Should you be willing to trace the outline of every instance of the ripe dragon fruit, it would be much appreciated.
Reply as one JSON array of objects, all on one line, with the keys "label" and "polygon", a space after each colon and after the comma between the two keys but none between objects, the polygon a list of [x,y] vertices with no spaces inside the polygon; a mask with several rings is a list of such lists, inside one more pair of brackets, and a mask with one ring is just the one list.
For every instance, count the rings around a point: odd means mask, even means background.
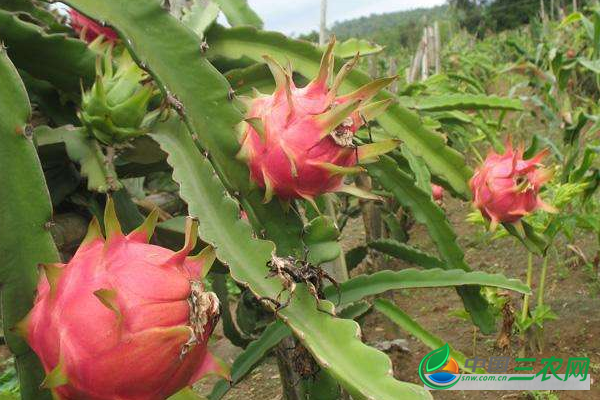
[{"label": "ripe dragon fruit", "polygon": [[444,188],[440,186],[435,184],[431,184],[432,197],[437,203],[441,203],[443,199],[444,193]]},{"label": "ripe dragon fruit", "polygon": [[241,148],[238,157],[246,161],[249,166],[252,180],[265,190],[264,202],[269,202],[274,194],[284,201],[295,198],[303,198],[312,202],[313,198],[326,192],[343,191],[359,195],[369,196],[359,191],[356,187],[343,185],[343,175],[363,171],[357,164],[389,151],[397,146],[397,141],[391,140],[368,144],[357,148],[353,143],[353,136],[364,123],[382,113],[392,103],[390,99],[367,104],[377,93],[392,82],[396,77],[378,79],[349,94],[338,96],[337,92],[344,78],[352,69],[358,60],[358,55],[341,68],[331,85],[328,84],[333,62],[333,47],[336,42],[333,38],[322,58],[319,74],[306,86],[298,89],[293,82],[291,66],[285,69],[268,55],[264,57],[276,81],[276,91],[271,95],[264,95],[256,92],[256,97],[248,101],[248,113],[242,128]]},{"label": "ripe dragon fruit", "polygon": [[209,246],[195,256],[187,256],[196,243],[198,225],[193,219],[188,220],[185,245],[178,253],[149,243],[159,213],[153,212],[143,225],[128,235],[124,235],[116,218],[113,203],[109,200],[105,213],[106,241],[102,235],[97,219],[93,219],[86,237],[69,264],[42,265],[44,272],[38,285],[38,292],[33,309],[17,328],[40,358],[47,374],[42,386],[51,389],[55,397],[61,399],[112,400],[162,400],[210,372],[225,372],[207,350],[207,341],[219,317],[219,301],[213,292],[205,292],[201,281],[214,259],[214,250]]},{"label": "ripe dragon fruit", "polygon": [[101,36],[106,40],[110,42],[115,42],[119,40],[118,34],[110,27],[105,27],[93,20],[85,16],[74,9],[69,9],[70,24],[73,29],[82,39],[89,43],[92,42]]},{"label": "ripe dragon fruit", "polygon": [[539,196],[539,192],[544,184],[551,179],[553,174],[551,170],[542,168],[541,162],[547,153],[546,149],[527,161],[523,159],[524,148],[514,150],[509,140],[506,145],[506,152],[502,155],[492,152],[487,156],[483,164],[478,168],[470,181],[470,185],[474,198],[473,203],[482,213],[484,217],[490,221],[490,229],[494,231],[499,223],[518,223],[522,217],[531,213],[538,209],[542,209],[548,212],[555,212],[553,207],[543,202]]}]

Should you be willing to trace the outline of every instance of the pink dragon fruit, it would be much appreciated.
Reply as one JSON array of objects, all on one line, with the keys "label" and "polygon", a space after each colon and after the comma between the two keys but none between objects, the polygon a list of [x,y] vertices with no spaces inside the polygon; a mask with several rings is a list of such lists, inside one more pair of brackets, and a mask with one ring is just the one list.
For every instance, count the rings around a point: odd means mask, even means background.
[{"label": "pink dragon fruit", "polygon": [[440,186],[435,184],[431,184],[432,197],[437,203],[441,203],[443,199],[444,193],[444,188]]},{"label": "pink dragon fruit", "polygon": [[332,40],[322,59],[318,75],[305,87],[297,88],[292,80],[291,66],[285,69],[268,55],[264,57],[276,81],[276,91],[271,95],[256,93],[256,97],[248,102],[249,111],[243,127],[239,157],[248,163],[252,180],[265,190],[265,202],[269,202],[274,194],[281,199],[304,198],[310,201],[315,197],[326,192],[342,191],[365,196],[356,187],[343,185],[343,174],[363,171],[356,163],[375,157],[396,147],[398,141],[390,140],[357,147],[353,144],[353,136],[364,123],[382,113],[392,103],[390,99],[367,104],[377,93],[392,82],[396,77],[376,80],[347,95],[337,96],[338,90],[345,76],[352,70],[358,59],[358,55],[342,67],[330,87],[328,83],[333,62],[333,47],[336,40]]},{"label": "pink dragon fruit", "polygon": [[70,24],[74,31],[84,40],[89,43],[93,42],[98,36],[103,36],[106,41],[115,42],[119,40],[118,34],[110,27],[105,27],[93,20],[85,16],[74,9],[69,9]]},{"label": "pink dragon fruit", "polygon": [[551,179],[553,174],[551,170],[542,168],[541,161],[547,154],[546,149],[527,161],[523,159],[523,148],[513,149],[512,145],[509,140],[506,145],[507,149],[503,155],[492,152],[487,156],[483,164],[478,168],[470,181],[470,185],[474,198],[473,203],[482,213],[484,217],[490,221],[490,229],[494,230],[499,223],[518,223],[522,217],[531,213],[538,209],[542,209],[548,212],[555,212],[554,208],[543,202],[539,196],[540,190],[545,183]]},{"label": "pink dragon fruit", "polygon": [[227,373],[207,350],[207,341],[219,317],[219,301],[213,292],[204,292],[201,280],[214,260],[214,251],[210,246],[195,256],[187,256],[196,244],[198,222],[188,219],[185,246],[177,253],[148,243],[159,213],[153,212],[143,225],[127,236],[122,233],[110,199],[105,212],[106,241],[102,235],[97,219],[93,219],[86,237],[69,264],[43,265],[44,273],[38,285],[38,292],[33,309],[17,328],[40,358],[47,374],[42,386],[51,389],[55,397],[61,399],[114,400],[162,400],[210,372]]}]

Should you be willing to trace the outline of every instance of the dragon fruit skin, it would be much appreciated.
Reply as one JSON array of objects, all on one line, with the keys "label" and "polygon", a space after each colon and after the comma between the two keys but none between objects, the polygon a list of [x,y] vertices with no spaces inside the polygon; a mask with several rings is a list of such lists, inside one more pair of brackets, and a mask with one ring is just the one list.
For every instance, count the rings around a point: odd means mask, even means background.
[{"label": "dragon fruit skin", "polygon": [[511,143],[507,142],[505,154],[499,154],[492,152],[487,156],[483,164],[478,168],[470,181],[470,185],[474,198],[473,203],[482,213],[484,217],[490,221],[490,227],[493,231],[498,223],[517,223],[523,217],[538,209],[542,209],[548,212],[556,212],[553,207],[543,202],[539,196],[539,192],[544,184],[551,179],[553,174],[551,170],[542,168],[541,162],[547,153],[547,149],[528,160],[523,159],[523,148],[513,149]]},{"label": "dragon fruit skin", "polygon": [[74,31],[82,37],[86,42],[90,43],[100,36],[103,36],[105,40],[113,43],[119,40],[118,34],[110,27],[106,27],[80,13],[74,9],[69,9],[70,24]]},{"label": "dragon fruit skin", "polygon": [[356,163],[384,153],[398,145],[396,141],[379,142],[356,148],[352,141],[353,135],[367,120],[375,118],[391,104],[391,99],[367,104],[370,99],[396,78],[385,78],[374,81],[347,95],[337,97],[337,91],[343,80],[358,60],[358,55],[341,69],[331,86],[328,82],[333,61],[333,39],[322,59],[318,76],[306,86],[301,88],[296,87],[292,79],[291,67],[285,69],[269,56],[264,57],[275,78],[277,87],[272,95],[257,94],[249,103],[249,110],[244,124],[239,157],[246,161],[250,170],[251,180],[265,189],[265,202],[269,202],[274,194],[283,200],[298,198],[311,199],[326,192],[344,191],[343,178],[345,174],[363,171]]},{"label": "dragon fruit skin", "polygon": [[120,400],[162,400],[210,372],[225,373],[207,350],[207,341],[219,317],[219,302],[214,293],[203,291],[201,280],[214,259],[214,250],[209,246],[197,256],[187,256],[196,244],[197,223],[190,219],[187,227],[185,248],[177,252],[147,243],[152,234],[158,213],[153,213],[140,228],[126,236],[122,234],[110,200],[105,215],[107,239],[102,236],[97,220],[93,220],[86,238],[70,262],[65,265],[45,265],[34,307],[28,316],[18,327],[41,360],[47,375],[42,385],[52,390],[54,396],[60,399]]}]

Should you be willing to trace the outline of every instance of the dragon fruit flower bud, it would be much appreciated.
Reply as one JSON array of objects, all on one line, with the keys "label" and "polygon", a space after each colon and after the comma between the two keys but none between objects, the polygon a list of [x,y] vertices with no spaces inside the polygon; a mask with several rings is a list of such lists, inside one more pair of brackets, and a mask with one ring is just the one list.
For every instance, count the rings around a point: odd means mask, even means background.
[{"label": "dragon fruit flower bud", "polygon": [[469,183],[473,196],[473,203],[490,222],[490,229],[494,230],[499,223],[518,223],[520,219],[538,209],[542,209],[548,212],[555,212],[555,208],[541,201],[539,193],[544,184],[552,178],[553,174],[550,169],[544,169],[541,162],[548,152],[546,149],[530,159],[523,159],[524,148],[514,149],[509,140],[506,145],[506,151],[503,155],[491,151],[484,162],[476,171]]},{"label": "dragon fruit flower bud", "polygon": [[353,142],[353,136],[360,127],[386,110],[391,103],[391,99],[368,103],[374,96],[393,81],[396,77],[379,79],[369,83],[354,92],[344,95],[338,95],[338,90],[344,79],[358,61],[358,55],[341,68],[331,85],[329,85],[330,70],[333,66],[333,49],[336,39],[332,39],[322,58],[320,69],[316,77],[305,87],[296,87],[292,79],[291,66],[284,68],[270,56],[263,56],[275,79],[276,89],[272,95],[266,95],[256,92],[254,99],[248,99],[248,114],[242,125],[241,148],[238,156],[248,164],[252,181],[265,190],[264,202],[269,202],[274,194],[284,201],[301,197],[312,202],[313,198],[326,192],[341,191],[369,197],[369,194],[360,192],[356,187],[343,185],[344,175],[364,171],[357,164],[374,158],[391,150],[397,146],[397,141],[391,140],[374,143],[358,147]]},{"label": "dragon fruit flower bud", "polygon": [[154,93],[154,87],[149,83],[142,83],[148,79],[148,75],[135,64],[128,52],[123,52],[114,62],[118,67],[113,71],[112,47],[105,50],[104,58],[97,58],[96,73],[96,79],[91,89],[82,93],[82,104],[78,116],[82,123],[87,129],[90,135],[106,145],[121,143],[146,133],[150,125],[158,114],[154,112],[148,112],[148,105]]},{"label": "dragon fruit flower bud", "polygon": [[187,256],[196,244],[198,225],[193,219],[187,221],[185,246],[177,252],[148,243],[159,215],[153,211],[142,226],[128,235],[124,235],[116,218],[113,202],[109,200],[105,213],[106,240],[102,235],[97,219],[92,221],[86,238],[68,264],[44,265],[33,309],[17,328],[40,359],[47,374],[42,386],[52,390],[54,397],[59,399],[122,400],[163,400],[210,372],[226,374],[225,370],[207,350],[207,342],[219,317],[219,301],[214,293],[205,291],[202,280],[216,256],[209,245],[196,256]]},{"label": "dragon fruit flower bud", "polygon": [[73,29],[82,39],[89,43],[90,43],[100,37],[107,41],[115,43],[119,40],[119,36],[112,28],[103,26],[99,23],[85,16],[74,9],[69,9],[70,24]]}]

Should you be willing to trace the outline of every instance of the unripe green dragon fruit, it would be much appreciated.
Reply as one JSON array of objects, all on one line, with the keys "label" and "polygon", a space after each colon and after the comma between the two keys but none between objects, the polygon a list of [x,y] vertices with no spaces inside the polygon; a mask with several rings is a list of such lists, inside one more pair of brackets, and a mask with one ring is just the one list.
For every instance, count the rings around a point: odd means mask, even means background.
[{"label": "unripe green dragon fruit", "polygon": [[117,69],[113,68],[112,48],[109,46],[103,59],[98,58],[96,69],[96,79],[91,89],[82,93],[82,104],[78,116],[82,123],[94,137],[103,143],[109,145],[123,142],[148,132],[146,127],[154,114],[147,111],[149,103],[154,93],[153,87],[150,83],[142,84],[149,76],[136,65],[126,50],[116,60]]},{"label": "unripe green dragon fruit", "polygon": [[291,66],[285,69],[269,56],[263,56],[275,78],[276,90],[271,96],[257,93],[255,98],[247,102],[249,110],[243,128],[239,157],[247,162],[251,173],[251,179],[265,190],[265,202],[269,202],[274,194],[283,200],[302,198],[312,201],[314,197],[327,192],[342,191],[358,194],[355,187],[348,188],[343,185],[343,175],[363,171],[357,164],[391,150],[397,145],[397,141],[392,140],[364,145],[357,148],[353,141],[353,136],[361,126],[381,113],[391,104],[391,99],[367,103],[381,90],[396,78],[382,78],[369,83],[354,92],[344,95],[338,95],[338,91],[346,75],[352,70],[358,59],[358,55],[342,67],[331,84],[329,80],[333,66],[333,47],[336,40],[332,40],[322,59],[319,74],[306,86],[298,89],[293,82]]},{"label": "unripe green dragon fruit", "polygon": [[74,400],[162,400],[211,372],[227,373],[207,350],[207,342],[219,317],[219,301],[214,293],[205,291],[201,280],[214,260],[214,250],[209,246],[195,256],[187,256],[196,244],[198,222],[188,219],[185,246],[177,252],[148,243],[159,213],[153,212],[143,225],[129,235],[124,235],[116,218],[113,204],[109,201],[105,213],[106,240],[102,235],[98,221],[94,219],[82,244],[68,264],[44,265],[33,310],[17,327],[40,359],[47,374],[42,386],[51,389],[56,398]]}]

